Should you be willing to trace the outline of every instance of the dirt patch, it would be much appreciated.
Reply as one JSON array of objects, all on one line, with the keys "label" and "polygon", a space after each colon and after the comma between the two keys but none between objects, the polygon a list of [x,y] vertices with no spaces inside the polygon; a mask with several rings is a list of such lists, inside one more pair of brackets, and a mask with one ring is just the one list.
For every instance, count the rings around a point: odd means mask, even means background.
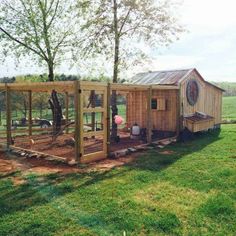
[{"label": "dirt patch", "polygon": [[4,176],[12,174],[18,171],[26,170],[28,167],[27,163],[23,164],[20,162],[16,160],[12,160],[8,159],[8,158],[4,153],[0,153],[0,176]]},{"label": "dirt patch", "polygon": [[170,150],[166,150],[158,153],[165,155],[170,155],[175,153],[175,152]]},{"label": "dirt patch", "polygon": [[[89,164],[84,166],[68,166],[67,164],[59,163],[54,162],[45,160],[41,158],[25,158],[13,156],[8,156],[4,153],[0,153],[0,176],[5,176],[13,173],[18,171],[22,171],[24,175],[31,173],[39,174],[40,175],[56,173],[64,174],[77,173],[84,173],[94,171],[104,171],[109,170],[116,167],[122,166],[135,160],[136,157],[141,154],[136,153],[128,156],[115,159],[107,159]],[[22,183],[23,180],[17,177],[12,177],[13,183],[17,185]]]},{"label": "dirt patch", "polygon": [[21,178],[22,177],[13,177],[11,178],[13,183],[15,186],[22,185],[22,184],[26,183],[26,180]]},{"label": "dirt patch", "polygon": [[[75,149],[73,145],[68,145],[68,139],[73,138],[74,134],[64,134],[59,136],[56,141],[53,141],[51,136],[47,134],[36,135],[32,136],[33,141],[34,139],[34,144],[32,145],[28,136],[23,136],[25,135],[14,137],[14,145],[20,148],[27,149],[43,153],[50,155],[58,156],[64,158],[68,161],[72,160],[75,155]],[[130,133],[119,131],[120,142],[111,142],[110,151],[112,152],[143,144],[142,140],[136,140],[130,139]],[[97,136],[94,138],[84,138],[84,153],[87,154],[97,152],[103,150],[103,143],[104,141],[103,136]]]},{"label": "dirt patch", "polygon": [[117,167],[122,166],[131,162],[133,162],[138,155],[139,154],[133,154],[125,157],[121,157],[117,159],[108,159],[94,163],[91,164],[88,168],[88,170],[98,170],[96,171],[103,170],[108,170]]},{"label": "dirt patch", "polygon": [[1,174],[5,174],[14,172],[14,168],[11,162],[10,161],[2,160],[0,164],[0,172]]}]

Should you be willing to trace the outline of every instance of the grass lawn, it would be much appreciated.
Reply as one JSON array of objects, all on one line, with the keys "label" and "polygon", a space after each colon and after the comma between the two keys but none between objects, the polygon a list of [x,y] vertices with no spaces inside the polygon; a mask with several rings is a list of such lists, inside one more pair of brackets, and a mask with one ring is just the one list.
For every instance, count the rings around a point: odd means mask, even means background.
[{"label": "grass lawn", "polygon": [[25,175],[22,171],[14,174],[27,181],[23,184],[15,186],[9,176],[1,177],[0,182],[0,235],[78,235],[123,235],[124,230],[129,235],[235,235],[236,227],[236,125],[224,125],[220,133],[216,131],[201,136],[194,140],[184,143],[172,145],[160,150],[152,150],[143,154],[133,162],[127,165],[107,171],[62,175],[58,174],[42,175]]},{"label": "grass lawn", "polygon": [[223,114],[222,119],[232,120],[236,120],[236,96],[231,96],[233,97],[223,97]]}]

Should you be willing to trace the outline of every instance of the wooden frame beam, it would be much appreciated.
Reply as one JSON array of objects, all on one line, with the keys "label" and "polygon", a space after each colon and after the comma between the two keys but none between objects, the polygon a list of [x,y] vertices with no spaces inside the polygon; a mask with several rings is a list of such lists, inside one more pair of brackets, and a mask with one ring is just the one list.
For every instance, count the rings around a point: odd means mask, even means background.
[{"label": "wooden frame beam", "polygon": [[28,94],[28,113],[29,111],[28,116],[28,124],[29,132],[29,136],[32,136],[32,91],[29,91]]},{"label": "wooden frame beam", "polygon": [[7,149],[9,149],[12,141],[11,140],[11,94],[10,90],[8,86],[6,86],[6,118],[7,134]]},{"label": "wooden frame beam", "polygon": [[147,143],[151,143],[152,141],[152,114],[151,104],[152,98],[152,87],[151,85],[148,89],[147,94]]},{"label": "wooden frame beam", "polygon": [[177,137],[179,136],[181,128],[181,103],[180,90],[178,91],[176,91],[176,133]]},{"label": "wooden frame beam", "polygon": [[[65,112],[66,124],[68,124],[69,120],[69,94],[67,91],[65,94]],[[69,132],[69,127],[67,127],[66,130],[66,134],[70,133]]]},{"label": "wooden frame beam", "polygon": [[78,163],[80,160],[80,156],[81,158],[80,151],[81,147],[80,146],[80,140],[78,139],[82,138],[80,136],[80,127],[79,129],[80,121],[80,116],[79,111],[80,113],[79,96],[80,90],[79,81],[75,81],[74,84],[74,100],[75,118],[75,132],[74,136],[75,140],[75,159]]},{"label": "wooden frame beam", "polygon": [[[15,91],[26,91],[26,92],[30,90],[33,92],[46,92],[50,93],[52,90],[56,90],[57,92],[62,93],[68,92],[73,93],[74,91],[74,82],[72,81],[64,81],[62,82],[43,82],[27,83],[29,82],[21,83],[16,83],[6,84],[8,85],[10,90]],[[127,91],[138,90],[143,91],[148,89],[150,85],[123,84],[111,83],[110,86],[111,90],[123,91]],[[85,81],[80,81],[80,85],[83,90],[93,90],[100,91],[105,89],[108,85],[108,83],[101,82]],[[152,85],[152,89],[155,90],[164,90],[179,89],[179,87],[178,86],[168,85]],[[0,90],[5,90],[5,85],[0,85]]]},{"label": "wooden frame beam", "polygon": [[110,84],[109,82],[107,88],[107,92],[106,96],[107,94],[106,101],[107,109],[106,128],[107,135],[106,139],[107,138],[106,142],[107,148],[107,155],[109,158],[110,152],[110,106],[111,90]]},{"label": "wooden frame beam", "polygon": [[81,161],[84,155],[84,141],[83,137],[84,129],[84,122],[83,118],[84,114],[83,107],[83,99],[82,95],[83,93],[83,89],[81,85],[81,81],[78,81],[78,109],[79,117],[78,115],[79,132],[79,148],[80,154],[79,152],[80,158],[79,156],[79,161],[81,164]]}]

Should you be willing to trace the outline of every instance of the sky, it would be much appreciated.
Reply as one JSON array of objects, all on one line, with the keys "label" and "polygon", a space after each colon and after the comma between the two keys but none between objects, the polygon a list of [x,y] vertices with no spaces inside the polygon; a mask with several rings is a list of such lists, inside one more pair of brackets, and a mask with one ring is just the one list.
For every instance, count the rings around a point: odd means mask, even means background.
[{"label": "sky", "polygon": [[189,32],[183,35],[178,42],[173,44],[168,48],[162,51],[162,55],[157,56],[156,61],[156,65],[162,69],[183,68],[196,67],[206,80],[213,81],[232,81],[236,82],[236,20],[236,16],[235,12],[236,6],[236,1],[232,0],[185,0],[182,7],[182,15],[181,20]]},{"label": "sky", "polygon": [[[209,81],[227,81],[236,82],[236,13],[235,15],[236,4],[236,0],[182,0],[182,4],[179,10],[180,21],[187,30],[180,38],[179,40],[168,47],[157,51],[153,56],[152,61],[135,70],[130,69],[128,75],[131,76],[137,71],[160,70],[196,68],[205,79]],[[22,61],[16,68],[14,58],[8,58],[4,64],[0,66],[0,77],[34,73],[40,73],[47,72],[45,68],[39,68],[29,61]],[[63,66],[57,70],[58,73],[77,74],[80,72],[78,66],[71,68]]]}]

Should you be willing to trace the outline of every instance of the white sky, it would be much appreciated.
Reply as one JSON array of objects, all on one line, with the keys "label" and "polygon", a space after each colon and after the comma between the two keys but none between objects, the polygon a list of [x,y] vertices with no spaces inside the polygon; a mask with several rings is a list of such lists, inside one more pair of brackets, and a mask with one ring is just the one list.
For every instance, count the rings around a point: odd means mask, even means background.
[{"label": "white sky", "polygon": [[[138,69],[140,71],[185,68],[197,68],[206,80],[213,81],[232,81],[236,82],[236,14],[236,0],[183,0],[183,4],[180,10],[181,20],[189,32],[181,36],[179,41],[176,42],[169,47],[161,50],[154,54],[154,60],[150,63]],[[20,63],[16,69],[13,58],[10,58],[4,65],[0,65],[0,77],[31,73],[38,73],[47,72],[45,68],[41,69],[31,63],[25,62]],[[60,68],[57,72],[61,73],[74,74],[79,72],[78,68],[70,69],[64,66]]]},{"label": "white sky", "polygon": [[205,79],[213,81],[236,81],[236,19],[235,8],[236,10],[236,1],[232,0],[184,0],[182,8],[182,20],[189,32],[184,35],[178,42],[173,44],[167,49],[163,51],[161,56],[157,56],[156,63],[162,69],[194,67],[198,69]]}]

